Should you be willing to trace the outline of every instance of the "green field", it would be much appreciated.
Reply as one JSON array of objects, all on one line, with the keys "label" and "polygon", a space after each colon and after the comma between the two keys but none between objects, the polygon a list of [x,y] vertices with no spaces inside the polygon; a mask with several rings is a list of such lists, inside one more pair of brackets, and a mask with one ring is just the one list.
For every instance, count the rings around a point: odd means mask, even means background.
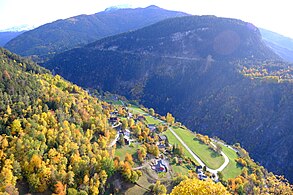
[{"label": "green field", "polygon": [[160,121],[152,117],[138,107],[136,106],[132,106],[128,108],[132,111],[133,114],[141,114],[145,116],[147,124],[155,124],[157,125],[161,123]]},{"label": "green field", "polygon": [[187,175],[189,170],[189,169],[184,166],[172,164],[172,166],[170,163],[170,165],[172,168],[173,172],[178,174]]},{"label": "green field", "polygon": [[146,118],[147,123],[150,124],[156,124],[157,125],[161,123],[159,120],[155,119],[152,117],[148,115],[149,116],[145,116]]},{"label": "green field", "polygon": [[118,105],[122,106],[123,105],[120,100],[106,99],[105,100],[106,102],[114,105]]},{"label": "green field", "polygon": [[172,145],[176,144],[182,147],[184,152],[184,155],[191,158],[192,160],[193,158],[192,156],[186,149],[179,141],[172,133],[168,128],[168,130],[163,133],[163,134],[167,136],[169,143]]},{"label": "green field", "polygon": [[196,137],[194,133],[191,132],[191,131],[176,127],[171,128],[175,131],[175,132],[186,144],[208,167],[212,169],[216,169],[220,167],[224,162],[224,158],[220,155],[211,150],[206,144],[202,144]]},{"label": "green field", "polygon": [[236,163],[235,159],[239,157],[238,156],[237,153],[233,150],[225,146],[222,146],[222,150],[228,157],[230,161],[226,168],[222,171],[224,178],[224,180],[226,180],[230,178],[234,178],[241,174],[242,170],[242,168]]},{"label": "green field", "polygon": [[133,144],[133,147],[131,147],[127,145],[124,146],[120,148],[117,147],[115,151],[115,156],[119,156],[121,160],[124,160],[125,158],[126,153],[131,154],[134,158],[134,155],[136,152],[138,148],[138,145],[137,144]]},{"label": "green field", "polygon": [[146,113],[139,108],[139,107],[132,105],[129,107],[128,107],[130,111],[132,111],[133,114],[144,114]]}]

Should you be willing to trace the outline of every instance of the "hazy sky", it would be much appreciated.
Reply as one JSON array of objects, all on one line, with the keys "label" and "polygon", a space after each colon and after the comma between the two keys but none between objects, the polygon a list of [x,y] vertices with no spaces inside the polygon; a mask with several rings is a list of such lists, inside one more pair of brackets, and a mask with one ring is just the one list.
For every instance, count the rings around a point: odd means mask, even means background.
[{"label": "hazy sky", "polygon": [[105,10],[105,8],[116,5],[127,4],[133,7],[145,7],[149,5],[156,5],[166,9],[182,11],[192,14],[199,15],[212,15],[236,18],[255,24],[256,26],[265,28],[293,38],[293,33],[292,20],[293,16],[292,5],[292,1],[286,0],[175,0],[106,0],[0,0],[0,30],[22,25],[37,26],[46,23],[54,21],[58,19],[62,19],[81,14],[91,14]]}]

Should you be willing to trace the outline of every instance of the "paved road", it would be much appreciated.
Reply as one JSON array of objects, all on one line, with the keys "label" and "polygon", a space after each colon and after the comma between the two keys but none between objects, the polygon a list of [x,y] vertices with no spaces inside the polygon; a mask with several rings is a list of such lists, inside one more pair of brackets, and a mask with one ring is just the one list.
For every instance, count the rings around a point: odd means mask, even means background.
[{"label": "paved road", "polygon": [[[219,168],[214,170],[212,168],[211,171],[220,172],[218,171],[223,171],[224,168],[228,165],[229,161],[229,159],[225,153],[221,151],[221,155],[223,156],[225,161],[224,162]],[[212,143],[211,144],[215,147],[217,146]]]},{"label": "paved road", "polygon": [[173,129],[169,127],[168,129],[172,132],[172,133],[179,141],[186,149],[193,157],[200,165],[200,166],[204,167],[202,166],[206,166],[197,155],[194,154],[194,153],[185,143],[173,130]]},{"label": "paved road", "polygon": [[[205,166],[207,171],[208,171],[214,174],[217,177],[215,178],[216,180],[218,179],[218,175],[216,174],[220,171],[224,171],[222,170],[227,166],[229,162],[229,158],[222,152],[221,151],[221,155],[223,155],[225,162],[217,169],[212,169],[210,168],[203,162],[202,161],[186,144],[185,143],[173,130],[173,129],[169,127],[169,129],[172,133],[181,143],[186,149],[200,165],[203,167]],[[211,144],[215,147],[216,147],[213,143]]]},{"label": "paved road", "polygon": [[[178,56],[174,56],[162,55],[158,55],[151,53],[146,53],[142,54],[141,52],[123,51],[117,51],[117,50],[114,52],[122,54],[126,54],[139,55],[139,56],[143,55],[153,57],[165,58],[174,59],[185,60],[194,61],[198,61],[202,59],[200,58],[190,57]],[[109,49],[99,49],[102,51],[109,51]]]}]

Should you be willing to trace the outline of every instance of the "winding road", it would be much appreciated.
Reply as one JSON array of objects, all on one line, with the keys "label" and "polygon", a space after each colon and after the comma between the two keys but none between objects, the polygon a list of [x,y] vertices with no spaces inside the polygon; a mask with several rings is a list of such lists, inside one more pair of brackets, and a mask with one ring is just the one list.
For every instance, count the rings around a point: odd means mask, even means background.
[{"label": "winding road", "polygon": [[[178,140],[186,149],[192,156],[200,165],[200,166],[204,167],[205,166],[207,171],[208,171],[214,174],[216,178],[214,179],[218,180],[218,174],[216,174],[220,171],[224,171],[222,170],[228,165],[229,161],[229,159],[225,153],[221,152],[221,154],[224,158],[225,161],[224,162],[218,169],[212,169],[210,168],[196,155],[185,143],[173,130],[173,129],[169,127],[169,129],[172,133]],[[215,147],[216,147],[213,143],[211,144]]]},{"label": "winding road", "polygon": [[[178,140],[186,149],[199,164],[203,167],[205,166],[207,171],[208,171],[215,175],[215,180],[218,180],[218,172],[223,171],[229,163],[229,159],[225,153],[221,151],[221,153],[220,153],[224,158],[224,162],[220,167],[216,169],[212,169],[210,168],[196,155],[185,143],[174,131],[171,127],[168,127],[168,128],[171,132]],[[161,122],[165,122],[157,118],[153,117],[156,121],[157,120]],[[144,112],[142,112],[136,111],[142,114],[146,114],[150,116],[150,115]],[[215,147],[216,147],[212,142],[211,144]],[[121,102],[124,106],[124,102],[121,101]]]}]

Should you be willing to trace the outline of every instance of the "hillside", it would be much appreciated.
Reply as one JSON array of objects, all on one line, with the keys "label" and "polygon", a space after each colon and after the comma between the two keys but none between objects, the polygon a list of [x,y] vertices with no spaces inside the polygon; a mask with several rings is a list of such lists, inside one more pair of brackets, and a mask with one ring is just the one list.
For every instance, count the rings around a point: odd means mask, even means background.
[{"label": "hillside", "polygon": [[20,55],[25,56],[37,55],[43,57],[78,47],[97,40],[101,38],[116,34],[133,30],[149,25],[167,18],[183,16],[186,16],[187,14],[179,12],[165,10],[155,6],[150,6],[145,8],[127,9],[108,10],[91,15],[81,15],[62,20],[58,20],[48,24],[43,25],[35,29],[31,30],[12,40],[4,46],[6,48]]},{"label": "hillside", "polygon": [[11,40],[24,32],[25,31],[20,31],[22,32],[0,32],[0,47],[4,46],[5,44]]},{"label": "hillside", "polygon": [[[58,76],[53,77],[50,72],[29,61],[1,48],[0,53],[0,138],[0,192],[6,192],[10,194],[34,192],[47,192],[63,193],[67,189],[75,188],[81,191],[85,188],[87,192],[96,193],[104,189],[107,177],[113,174],[113,167],[109,152],[105,148],[105,144],[109,141],[111,129],[107,122],[107,116],[103,112],[102,106],[100,101],[90,96],[80,88],[64,80]],[[91,184],[84,183],[83,187],[78,187],[86,177],[90,180]]]},{"label": "hillside", "polygon": [[293,39],[291,38],[286,37],[274,32],[263,29],[260,29],[261,34],[263,38],[267,45],[271,48],[281,57],[285,60],[292,63],[293,61]]},{"label": "hillside", "polygon": [[252,157],[270,170],[278,174],[284,174],[291,180],[293,179],[292,170],[292,145],[291,138],[293,134],[291,117],[293,117],[292,106],[293,99],[292,92],[292,68],[283,62],[279,58],[262,40],[259,30],[252,25],[238,20],[222,18],[211,16],[192,16],[179,18],[169,19],[139,30],[103,39],[84,47],[64,52],[45,64],[45,66],[71,81],[84,87],[108,91],[123,95],[132,99],[139,99],[141,103],[156,110],[161,114],[171,111],[176,117],[191,129],[202,133],[223,138],[230,143],[239,142],[251,153]]},{"label": "hillside", "polygon": [[[127,103],[127,108],[122,101],[115,99],[109,103],[93,97],[79,87],[66,81],[59,76],[52,76],[49,71],[4,49],[0,49],[0,165],[0,193],[9,194],[25,194],[29,193],[56,194],[104,194],[117,193],[134,194],[175,193],[184,190],[190,182],[205,186],[194,190],[200,192],[243,193],[292,193],[292,188],[283,177],[276,176],[256,164],[240,146],[229,147],[221,141],[213,142],[217,145],[222,144],[223,151],[229,156],[230,162],[219,177],[221,182],[216,184],[211,181],[199,181],[200,176],[215,178],[215,175],[206,170],[198,171],[197,163],[185,154],[179,144],[167,134],[168,140],[161,140],[160,136],[171,128],[179,134],[190,134],[194,137],[193,141],[182,138],[187,144],[198,141],[201,148],[206,148],[210,147],[212,140],[206,136],[192,133],[174,119],[169,112],[166,117],[157,114],[151,109],[135,106]],[[160,158],[168,167],[165,172],[157,172],[151,169],[159,169],[152,164]],[[217,150],[193,148],[192,150],[197,154],[203,152],[208,156]],[[114,114],[119,118],[116,123],[110,122]],[[212,155],[208,159],[216,162],[219,156]],[[148,128],[151,123],[157,124],[155,131]],[[129,136],[132,143],[128,145],[123,141]],[[121,140],[121,132],[127,133]],[[139,116],[146,119],[138,120]]]}]

